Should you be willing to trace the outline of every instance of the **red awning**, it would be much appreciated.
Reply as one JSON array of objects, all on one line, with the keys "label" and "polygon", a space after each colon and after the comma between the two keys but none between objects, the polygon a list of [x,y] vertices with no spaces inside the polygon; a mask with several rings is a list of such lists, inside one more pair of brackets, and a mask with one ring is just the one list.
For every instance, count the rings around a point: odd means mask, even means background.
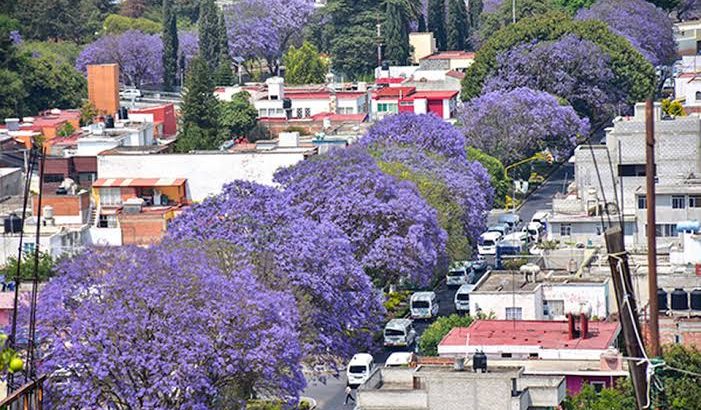
[{"label": "red awning", "polygon": [[182,178],[100,178],[93,182],[92,186],[95,187],[152,187],[175,186],[180,186],[186,184],[186,179]]}]

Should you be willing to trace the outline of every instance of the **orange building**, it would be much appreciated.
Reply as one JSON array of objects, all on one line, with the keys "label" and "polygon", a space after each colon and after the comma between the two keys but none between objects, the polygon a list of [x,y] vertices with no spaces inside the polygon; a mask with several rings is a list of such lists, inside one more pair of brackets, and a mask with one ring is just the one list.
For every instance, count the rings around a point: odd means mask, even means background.
[{"label": "orange building", "polygon": [[88,93],[89,101],[97,108],[98,112],[110,115],[115,115],[119,108],[119,66],[116,64],[102,64],[98,65],[87,65],[88,87]]}]

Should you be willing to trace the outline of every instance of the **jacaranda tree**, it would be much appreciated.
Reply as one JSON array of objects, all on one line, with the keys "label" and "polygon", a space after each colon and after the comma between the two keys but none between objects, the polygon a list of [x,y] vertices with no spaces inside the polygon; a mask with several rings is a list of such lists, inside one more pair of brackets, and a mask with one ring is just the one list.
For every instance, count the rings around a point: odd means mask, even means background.
[{"label": "jacaranda tree", "polygon": [[667,12],[644,0],[599,0],[589,8],[585,8],[579,11],[577,18],[583,20],[598,20],[606,23],[613,32],[627,38],[643,56],[655,66],[670,63],[676,56],[676,44],[674,39],[672,21]]},{"label": "jacaranda tree", "polygon": [[300,313],[300,338],[306,362],[311,365],[319,363],[333,365],[338,358],[346,358],[371,346],[374,332],[378,330],[385,311],[369,279],[355,258],[352,245],[344,233],[330,221],[315,221],[305,216],[303,211],[293,205],[287,195],[273,188],[245,182],[235,182],[224,187],[222,193],[193,206],[172,222],[166,238],[180,240],[194,240],[205,246],[208,241],[221,240],[233,246],[232,251],[216,252],[222,262],[244,260],[255,266],[254,273],[260,282],[274,291],[287,292],[294,296]]},{"label": "jacaranda tree", "polygon": [[301,208],[305,214],[317,221],[330,221],[342,229],[350,239],[356,257],[378,286],[397,283],[401,280],[407,280],[422,286],[428,285],[436,272],[447,265],[445,253],[446,234],[438,224],[435,210],[430,207],[411,183],[403,182],[382,173],[371,156],[359,147],[353,147],[303,161],[292,167],[278,171],[275,178],[292,197],[293,203]]},{"label": "jacaranda tree", "polygon": [[525,88],[517,88],[509,91],[494,91],[472,100],[465,104],[458,115],[464,130],[468,144],[484,152],[497,158],[506,165],[528,157],[541,150],[548,148],[555,154],[565,154],[574,148],[578,135],[586,135],[590,129],[588,119],[580,119],[572,107],[561,105],[555,97],[547,93]]},{"label": "jacaranda tree", "polygon": [[253,393],[295,399],[306,384],[299,365],[302,354],[298,330],[299,316],[293,295],[285,291],[272,290],[262,284],[244,260],[236,260],[227,265],[219,263],[199,246],[173,243],[149,248],[125,247],[92,249],[58,266],[58,275],[41,291],[37,314],[38,332],[43,342],[40,372],[60,376],[49,381],[49,400],[56,409],[95,408],[207,409],[216,408],[239,408]]}]

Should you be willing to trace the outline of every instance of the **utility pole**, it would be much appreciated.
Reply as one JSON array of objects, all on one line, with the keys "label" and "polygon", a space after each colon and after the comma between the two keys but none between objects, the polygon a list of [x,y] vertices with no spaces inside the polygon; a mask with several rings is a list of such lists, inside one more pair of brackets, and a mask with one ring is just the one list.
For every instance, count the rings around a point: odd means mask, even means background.
[{"label": "utility pole", "polygon": [[382,67],[382,40],[381,27],[381,23],[379,23],[379,17],[378,15],[377,21],[378,21],[376,25],[377,31],[377,61],[378,67]]},{"label": "utility pole", "polygon": [[516,0],[512,0],[512,23],[516,23]]},{"label": "utility pole", "polygon": [[[606,230],[605,237],[609,262],[623,336],[627,355],[636,358],[645,358],[642,342],[642,338],[637,313],[637,306],[629,269],[628,258],[625,248],[623,232],[619,225],[615,224]],[[628,363],[638,409],[647,408],[647,381],[646,374],[648,363],[635,360]]]},{"label": "utility pole", "polygon": [[646,125],[646,191],[647,213],[647,247],[648,269],[649,313],[650,349],[650,354],[656,357],[661,357],[659,338],[658,307],[657,292],[658,288],[657,281],[656,225],[655,170],[656,172],[655,159],[655,152],[654,147],[655,143],[654,132],[654,110],[652,98],[648,98],[645,105]]}]

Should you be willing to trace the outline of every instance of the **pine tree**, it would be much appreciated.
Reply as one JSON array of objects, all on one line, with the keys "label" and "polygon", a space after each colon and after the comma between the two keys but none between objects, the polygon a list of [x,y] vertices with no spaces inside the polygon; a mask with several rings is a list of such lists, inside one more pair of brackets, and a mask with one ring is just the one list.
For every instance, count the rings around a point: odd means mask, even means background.
[{"label": "pine tree", "polygon": [[208,150],[217,149],[225,138],[221,131],[220,120],[220,103],[214,95],[214,85],[211,71],[208,65],[202,57],[198,56],[191,60],[185,82],[185,87],[181,109],[181,116],[180,133],[174,149],[179,152],[187,152],[193,150]]},{"label": "pine tree", "polygon": [[446,50],[447,41],[445,27],[445,0],[429,0],[428,5],[428,31],[433,32],[437,47],[440,50]]},{"label": "pine tree", "polygon": [[164,71],[163,84],[164,91],[172,91],[176,81],[178,58],[178,45],[177,22],[177,18],[173,10],[172,0],[163,0],[163,30],[162,34],[163,46],[163,67]]},{"label": "pine tree", "polygon": [[328,71],[328,63],[322,59],[316,47],[306,40],[300,48],[291,47],[283,57],[283,62],[286,68],[285,82],[292,85],[307,84],[316,84],[324,82]]},{"label": "pine tree", "polygon": [[199,43],[200,55],[209,66],[209,68],[213,70],[220,60],[220,46],[221,42],[219,32],[219,20],[217,8],[213,0],[202,0],[200,4],[200,13],[198,22],[199,34]]},{"label": "pine tree", "polygon": [[469,27],[467,11],[464,0],[449,0],[448,16],[447,23],[447,46],[449,50],[466,50],[466,43],[469,33]]},{"label": "pine tree", "polygon": [[215,85],[220,86],[231,86],[235,84],[234,74],[231,67],[231,61],[230,56],[222,55],[220,59],[219,63],[214,73],[214,77]]},{"label": "pine tree", "polygon": [[471,31],[474,31],[478,29],[480,24],[480,16],[482,12],[483,8],[483,0],[469,0],[468,5],[469,3],[469,20]]},{"label": "pine tree", "polygon": [[393,2],[387,2],[386,9],[385,32],[385,59],[396,65],[406,65],[410,56],[410,48],[406,17],[406,11],[399,5]]},{"label": "pine tree", "polygon": [[230,58],[229,52],[228,37],[226,25],[225,18],[223,13],[219,13],[218,18],[218,31],[219,45],[220,61],[224,56]]}]

